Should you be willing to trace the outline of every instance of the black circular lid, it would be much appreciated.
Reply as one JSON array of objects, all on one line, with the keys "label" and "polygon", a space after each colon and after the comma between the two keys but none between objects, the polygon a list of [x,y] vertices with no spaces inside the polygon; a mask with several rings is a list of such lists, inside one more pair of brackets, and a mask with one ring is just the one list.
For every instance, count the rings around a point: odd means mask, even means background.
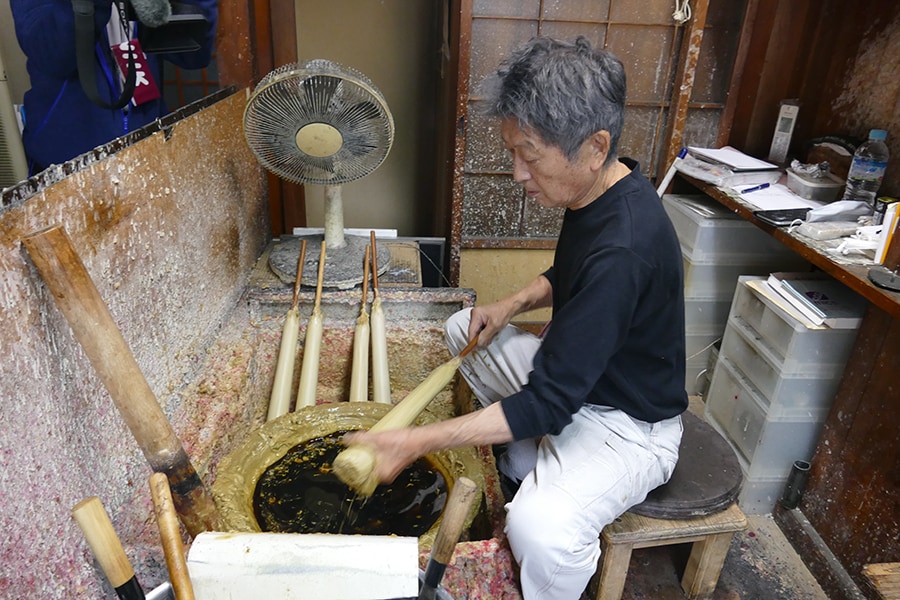
[{"label": "black circular lid", "polygon": [[650,492],[644,502],[631,508],[631,512],[647,517],[672,519],[696,517],[710,514],[726,509],[737,497],[742,483],[742,471],[736,454],[725,438],[709,424],[688,410],[682,416],[684,428],[678,462],[672,476],[668,482]]}]

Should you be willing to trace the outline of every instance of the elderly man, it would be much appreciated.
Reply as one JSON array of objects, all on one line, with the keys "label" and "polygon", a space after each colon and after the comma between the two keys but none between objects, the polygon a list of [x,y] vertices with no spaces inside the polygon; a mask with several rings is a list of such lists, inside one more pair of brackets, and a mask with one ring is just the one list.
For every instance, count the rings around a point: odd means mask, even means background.
[{"label": "elderly man", "polygon": [[[626,89],[623,65],[609,52],[593,49],[584,37],[570,43],[537,37],[512,53],[490,81],[486,93],[490,113],[502,121],[501,135],[512,158],[514,179],[523,185],[527,196],[543,206],[566,209],[552,267],[514,294],[495,303],[459,312],[446,323],[448,345],[453,354],[479,334],[479,351],[465,361],[461,371],[484,408],[467,415],[423,427],[388,432],[351,434],[347,439],[374,447],[379,480],[390,481],[413,460],[432,451],[467,445],[506,444],[507,451],[499,460],[500,471],[521,485],[507,506],[506,532],[519,567],[524,598],[574,599],[580,596],[595,569],[600,551],[598,538],[602,528],[669,479],[676,463],[682,430],[680,415],[687,407],[684,379],[685,358],[683,276],[679,242],[655,192],[634,161],[616,156],[623,124]],[[509,324],[513,317],[528,310],[551,306],[553,310],[552,324],[540,338]]]}]

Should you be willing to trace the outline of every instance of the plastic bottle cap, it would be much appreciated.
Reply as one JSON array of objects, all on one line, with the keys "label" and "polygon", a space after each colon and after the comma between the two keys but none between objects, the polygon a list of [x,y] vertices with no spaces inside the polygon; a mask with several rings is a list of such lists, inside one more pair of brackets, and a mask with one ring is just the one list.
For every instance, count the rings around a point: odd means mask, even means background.
[{"label": "plastic bottle cap", "polygon": [[884,141],[887,136],[887,131],[880,129],[872,129],[869,133],[869,138],[875,140]]}]

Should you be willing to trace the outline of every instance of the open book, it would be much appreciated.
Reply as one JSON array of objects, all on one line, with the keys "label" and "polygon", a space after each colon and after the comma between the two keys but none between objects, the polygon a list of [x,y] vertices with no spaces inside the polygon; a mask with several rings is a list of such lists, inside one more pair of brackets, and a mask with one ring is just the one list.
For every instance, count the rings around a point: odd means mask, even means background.
[{"label": "open book", "polygon": [[837,281],[823,274],[774,272],[769,275],[768,282],[770,287],[814,324],[819,325],[824,324],[835,329],[854,329],[859,327],[868,305],[865,299]]}]

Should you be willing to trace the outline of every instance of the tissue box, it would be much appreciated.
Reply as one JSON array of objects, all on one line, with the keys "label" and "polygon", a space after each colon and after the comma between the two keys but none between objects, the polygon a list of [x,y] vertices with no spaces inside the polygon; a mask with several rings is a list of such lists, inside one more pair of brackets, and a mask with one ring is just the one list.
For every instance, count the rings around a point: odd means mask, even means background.
[{"label": "tissue box", "polygon": [[828,172],[825,177],[819,178],[814,178],[800,173],[796,173],[791,169],[787,169],[787,187],[796,194],[801,197],[807,199],[824,202],[831,202],[836,200],[845,182]]}]

